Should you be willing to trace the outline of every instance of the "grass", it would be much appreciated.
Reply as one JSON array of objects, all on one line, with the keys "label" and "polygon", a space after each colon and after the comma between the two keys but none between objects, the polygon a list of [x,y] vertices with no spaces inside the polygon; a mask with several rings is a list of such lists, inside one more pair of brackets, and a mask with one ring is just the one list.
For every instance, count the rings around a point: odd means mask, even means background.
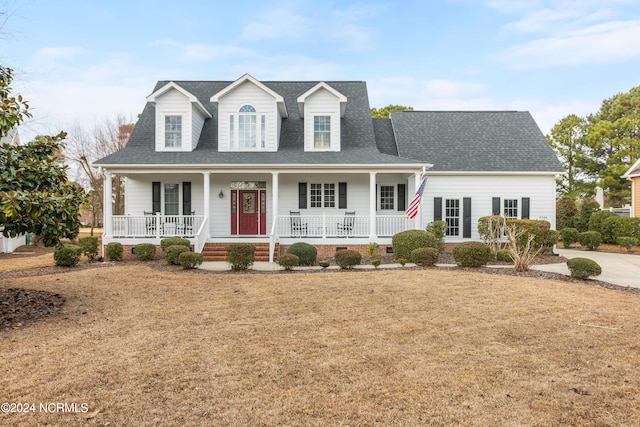
[{"label": "grass", "polygon": [[51,413],[0,414],[0,425],[348,425],[592,425],[640,425],[640,301],[637,296],[586,285],[508,276],[433,270],[274,274],[224,274],[162,273],[140,265],[83,270],[62,274],[0,281],[0,286],[34,288],[61,293],[68,299],[63,313],[23,328],[0,331],[0,401],[88,403],[87,413]]}]

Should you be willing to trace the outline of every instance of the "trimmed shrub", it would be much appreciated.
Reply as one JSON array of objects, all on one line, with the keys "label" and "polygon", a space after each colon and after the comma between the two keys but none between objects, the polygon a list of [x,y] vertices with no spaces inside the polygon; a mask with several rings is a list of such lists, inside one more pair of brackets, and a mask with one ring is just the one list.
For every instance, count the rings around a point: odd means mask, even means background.
[{"label": "trimmed shrub", "polygon": [[600,265],[594,261],[590,259],[584,258],[574,258],[567,261],[567,265],[571,273],[571,277],[582,279],[586,279],[591,276],[596,276],[600,275],[602,271]]},{"label": "trimmed shrub", "polygon": [[192,247],[191,246],[190,242],[188,239],[182,238],[167,238],[161,240],[160,245],[163,252],[165,252],[168,247],[178,245],[182,246],[186,246],[188,248]]},{"label": "trimmed shrub", "polygon": [[502,243],[505,233],[505,218],[499,215],[493,215],[491,216],[486,216],[478,218],[478,231],[483,241],[495,250],[499,249]]},{"label": "trimmed shrub", "polygon": [[298,266],[299,264],[299,258],[297,255],[290,253],[285,253],[279,257],[277,263],[287,271],[292,270],[292,268]]},{"label": "trimmed shrub", "polygon": [[254,245],[246,243],[233,243],[225,247],[228,261],[231,265],[232,270],[239,271],[247,270],[254,263],[255,257],[255,251],[256,249]]},{"label": "trimmed shrub", "polygon": [[590,250],[594,250],[599,247],[602,242],[602,238],[600,233],[596,231],[589,231],[580,233],[579,242],[582,246],[586,246]]},{"label": "trimmed shrub", "polygon": [[433,266],[437,261],[440,253],[438,249],[434,248],[420,248],[414,249],[411,253],[411,258],[412,262],[418,265],[425,266]]},{"label": "trimmed shrub", "polygon": [[578,206],[579,211],[577,217],[574,222],[574,226],[578,229],[579,232],[589,231],[589,221],[592,214],[600,210],[600,206],[598,202],[592,197],[588,197],[581,200]]},{"label": "trimmed shrub", "polygon": [[466,242],[459,244],[453,249],[452,254],[454,259],[459,266],[464,267],[481,267],[486,265],[492,258],[492,253],[490,248],[486,244],[479,242]]},{"label": "trimmed shrub", "polygon": [[435,221],[429,223],[426,228],[426,231],[433,234],[438,244],[437,248],[439,252],[443,252],[445,247],[445,241],[447,226],[447,222],[439,220]]},{"label": "trimmed shrub", "polygon": [[121,243],[117,242],[111,242],[106,245],[105,252],[108,259],[112,261],[118,261],[122,259],[123,253],[123,247]]},{"label": "trimmed shrub", "polygon": [[398,262],[402,267],[406,266],[404,265],[409,261],[405,258],[398,258]]},{"label": "trimmed shrub", "polygon": [[616,214],[610,211],[606,210],[599,210],[592,213],[589,219],[588,226],[588,231],[596,231],[602,233],[602,224],[604,221],[606,219],[613,216],[616,216]]},{"label": "trimmed shrub", "polygon": [[165,261],[166,259],[167,264],[174,265],[179,265],[179,258],[180,254],[186,252],[190,252],[190,248],[182,245],[172,245],[165,248],[164,255]]},{"label": "trimmed shrub", "polygon": [[325,269],[330,266],[330,262],[327,260],[321,260],[317,263],[324,269]]},{"label": "trimmed shrub", "polygon": [[82,252],[82,248],[80,246],[64,243],[57,245],[54,251],[53,257],[54,257],[55,266],[68,267],[75,267],[79,263]]},{"label": "trimmed shrub", "polygon": [[336,252],[335,257],[336,264],[343,269],[350,269],[357,265],[361,264],[362,257],[360,253],[354,250],[343,250]]},{"label": "trimmed shrub", "polygon": [[516,219],[507,220],[507,226],[515,225],[515,232],[519,236],[516,242],[518,247],[523,247],[527,243],[529,235],[534,235],[535,237],[530,247],[535,250],[542,247],[551,247],[555,244],[554,237],[557,242],[557,234],[550,232],[550,223],[544,220]]},{"label": "trimmed shrub", "polygon": [[618,237],[627,236],[639,238],[640,236],[640,218],[624,217],[618,215],[614,215],[604,219],[601,224],[601,231],[603,243],[616,244]]},{"label": "trimmed shrub", "polygon": [[381,264],[381,259],[373,259],[372,261],[371,259],[371,264],[376,268],[378,268]]},{"label": "trimmed shrub", "polygon": [[314,265],[316,261],[317,257],[317,249],[313,246],[309,244],[302,242],[298,242],[289,247],[286,252],[288,254],[292,254],[297,256],[299,260],[299,265],[303,266],[307,266]]},{"label": "trimmed shrub", "polygon": [[578,214],[578,208],[575,202],[571,197],[565,195],[556,201],[556,227],[559,229],[570,228],[575,227],[575,222],[577,218]]},{"label": "trimmed shrub", "polygon": [[580,232],[575,228],[569,227],[561,230],[561,235],[563,243],[564,248],[568,248],[574,243],[579,242]]},{"label": "trimmed shrub", "polygon": [[408,230],[395,234],[392,238],[392,242],[393,254],[396,259],[404,258],[409,260],[411,256],[411,252],[415,249],[429,247],[439,249],[439,243],[433,233],[423,230]]},{"label": "trimmed shrub", "polygon": [[[203,254],[199,253],[192,252],[190,251],[179,253],[178,260],[178,264],[182,266],[183,268],[188,269],[193,269],[202,264],[203,260]],[[177,245],[181,248],[182,246]]]},{"label": "trimmed shrub", "polygon": [[151,260],[155,259],[156,255],[156,246],[150,243],[143,243],[137,244],[134,248],[134,253],[137,259],[143,261]]},{"label": "trimmed shrub", "polygon": [[496,260],[503,262],[512,263],[513,263],[513,255],[511,250],[507,249],[501,249],[496,252]]},{"label": "trimmed shrub", "polygon": [[368,251],[369,257],[373,257],[374,256],[377,249],[378,249],[379,245],[377,242],[370,242],[368,245]]},{"label": "trimmed shrub", "polygon": [[631,249],[639,244],[639,240],[637,238],[628,236],[620,236],[616,241],[617,245],[623,247],[628,251],[632,250]]},{"label": "trimmed shrub", "polygon": [[97,257],[98,253],[98,238],[94,236],[87,236],[79,239],[78,242],[83,254],[91,260],[93,260]]}]

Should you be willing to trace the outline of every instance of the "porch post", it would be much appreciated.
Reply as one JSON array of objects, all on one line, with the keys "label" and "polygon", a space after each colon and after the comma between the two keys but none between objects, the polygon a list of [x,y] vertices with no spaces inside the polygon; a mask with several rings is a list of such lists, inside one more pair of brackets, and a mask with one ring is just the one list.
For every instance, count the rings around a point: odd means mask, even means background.
[{"label": "porch post", "polygon": [[[273,221],[276,221],[278,217],[278,213],[279,205],[278,207],[279,191],[279,172],[271,172],[272,176],[272,211]],[[277,235],[277,229],[276,232]]]},{"label": "porch post", "polygon": [[377,238],[376,221],[377,221],[376,216],[376,172],[369,172],[370,178],[370,187],[369,191],[370,195],[369,206],[369,239],[373,241]]},{"label": "porch post", "polygon": [[105,170],[104,174],[103,197],[103,215],[104,237],[110,237],[113,235],[112,210],[112,173]]},{"label": "porch post", "polygon": [[[414,228],[417,229],[422,229],[422,200],[421,200],[417,214],[414,220]],[[417,192],[421,184],[421,173],[417,171],[414,175],[414,195],[416,191]]]},{"label": "porch post", "polygon": [[[203,172],[203,177],[204,199],[204,211],[205,221],[210,215],[210,173],[210,171]],[[210,236],[210,220],[206,227],[205,234],[207,240]]]}]

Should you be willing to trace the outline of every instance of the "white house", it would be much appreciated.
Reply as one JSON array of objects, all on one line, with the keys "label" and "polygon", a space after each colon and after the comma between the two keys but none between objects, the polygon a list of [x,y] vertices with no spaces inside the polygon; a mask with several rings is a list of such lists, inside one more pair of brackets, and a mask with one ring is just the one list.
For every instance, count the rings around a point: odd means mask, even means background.
[{"label": "white house", "polygon": [[[246,241],[270,247],[271,260],[280,247],[303,241],[318,247],[320,253],[332,254],[337,247],[365,248],[372,241],[385,248],[395,233],[412,228],[423,229],[429,222],[440,219],[447,222],[447,242],[478,240],[477,218],[495,213],[515,218],[546,219],[555,227],[555,176],[564,170],[529,112],[503,111],[480,112],[392,111],[390,118],[372,119],[365,81],[259,81],[247,74],[234,81],[162,81],[157,84],[125,148],[94,163],[105,174],[105,194],[109,194],[113,174],[126,177],[125,216],[112,216],[110,203],[105,203],[103,244],[116,240],[126,245],[148,242],[157,243],[165,236],[183,236],[191,239],[197,252],[224,242]],[[404,213],[426,171],[427,182],[418,216],[411,220]]]},{"label": "white house", "polygon": [[[26,244],[26,236],[24,235],[19,236],[15,237],[4,236],[3,232],[4,228],[2,224],[0,224],[0,253],[12,253],[19,247]],[[19,134],[18,129],[14,127],[4,137],[0,138],[0,144],[20,145],[20,138]]]}]

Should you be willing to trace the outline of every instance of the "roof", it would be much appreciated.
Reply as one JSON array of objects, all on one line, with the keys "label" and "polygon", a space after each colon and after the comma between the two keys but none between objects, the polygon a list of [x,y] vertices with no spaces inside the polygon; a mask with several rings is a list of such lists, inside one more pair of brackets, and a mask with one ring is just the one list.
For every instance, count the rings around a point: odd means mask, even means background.
[{"label": "roof", "polygon": [[[304,152],[304,126],[297,103],[298,98],[322,83],[318,81],[261,81],[260,83],[282,97],[289,115],[282,120],[278,152],[218,152],[218,128],[217,103],[211,103],[211,97],[232,85],[234,81],[171,81],[196,98],[212,116],[205,121],[197,147],[192,152],[155,152],[155,105],[151,102],[147,103],[125,148],[98,161],[94,165],[122,166],[233,165],[388,165],[434,165],[431,171],[463,172],[470,171],[488,172],[521,171],[560,173],[565,171],[529,112],[502,111],[490,112],[446,112],[392,111],[389,119],[371,119],[366,83],[361,81],[326,81],[325,83],[348,99],[344,116],[341,120],[341,152]],[[153,93],[168,85],[170,81],[158,81]]]},{"label": "roof", "polygon": [[620,177],[629,179],[640,176],[640,159],[639,159]]}]

